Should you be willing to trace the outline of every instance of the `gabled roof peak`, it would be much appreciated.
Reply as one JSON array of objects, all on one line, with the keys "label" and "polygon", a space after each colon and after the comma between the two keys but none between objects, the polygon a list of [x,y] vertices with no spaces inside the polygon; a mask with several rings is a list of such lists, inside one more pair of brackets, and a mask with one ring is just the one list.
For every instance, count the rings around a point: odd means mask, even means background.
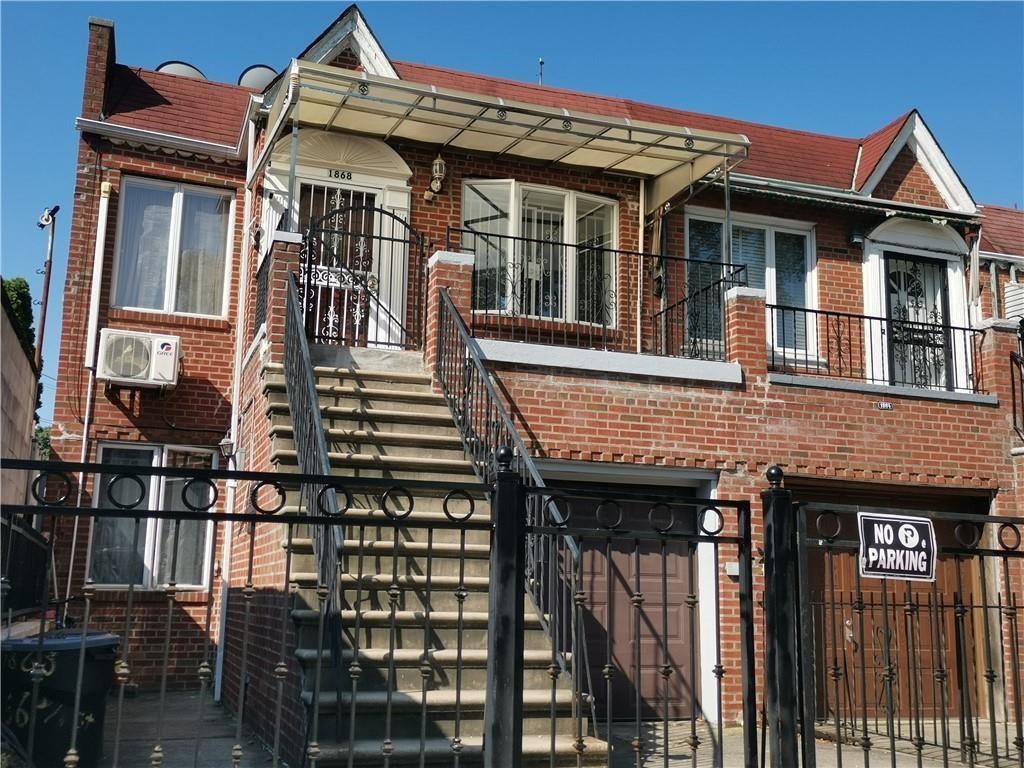
[{"label": "gabled roof peak", "polygon": [[385,51],[356,4],[351,4],[306,47],[296,58],[317,63],[330,63],[342,52],[349,50],[357,57],[363,69],[371,74],[395,78],[399,77]]}]

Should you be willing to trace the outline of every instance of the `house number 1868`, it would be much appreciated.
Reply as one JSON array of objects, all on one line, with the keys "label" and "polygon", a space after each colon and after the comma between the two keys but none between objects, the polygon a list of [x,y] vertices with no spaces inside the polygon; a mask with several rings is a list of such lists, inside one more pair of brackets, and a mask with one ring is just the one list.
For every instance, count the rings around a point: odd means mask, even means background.
[{"label": "house number 1868", "polygon": [[331,169],[327,169],[327,174],[329,178],[343,180],[352,180],[352,172],[343,170]]}]

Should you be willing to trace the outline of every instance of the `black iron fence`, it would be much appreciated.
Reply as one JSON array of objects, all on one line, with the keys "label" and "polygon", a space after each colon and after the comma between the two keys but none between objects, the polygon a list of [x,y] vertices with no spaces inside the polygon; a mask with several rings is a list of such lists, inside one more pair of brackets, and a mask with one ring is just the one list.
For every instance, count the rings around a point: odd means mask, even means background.
[{"label": "black iron fence", "polygon": [[[297,474],[3,460],[3,476],[31,472],[33,505],[3,505],[4,521],[39,514],[46,543],[45,571],[25,620],[38,632],[15,648],[5,643],[2,715],[10,737],[33,765],[66,765],[73,754],[85,765],[126,766],[149,764],[255,765],[390,764],[389,755],[436,754],[439,742],[454,765],[481,758],[486,618],[479,613],[479,562],[486,564],[491,528],[485,486],[465,483],[413,482]],[[146,589],[138,579],[111,585],[92,580],[94,552],[72,563],[66,534],[77,517],[92,538],[131,554],[140,571],[150,567],[146,530],[162,524],[165,569],[156,589]],[[310,539],[348,541],[341,572],[320,572]],[[186,587],[176,583],[184,563],[195,555],[198,531],[201,558],[215,565],[205,584]],[[73,589],[62,632],[51,633],[61,599],[53,585],[73,568]],[[340,583],[337,626],[330,623],[332,578]],[[115,651],[99,659],[94,646],[102,641]],[[88,490],[80,502],[75,492],[79,476]],[[240,500],[233,513],[227,509],[233,494]],[[221,707],[212,701],[217,686]]]},{"label": "black iron fence", "polygon": [[1024,641],[1021,612],[1024,601],[1024,518],[929,511],[936,538],[935,581],[912,581],[862,576],[859,561],[858,512],[921,516],[921,512],[840,505],[793,504],[791,495],[780,488],[781,472],[772,477],[777,486],[765,494],[766,567],[766,691],[772,766],[841,765],[844,758],[865,765],[895,765],[901,760],[913,765],[1024,765]]},{"label": "black iron fence", "polygon": [[470,229],[448,227],[446,249],[475,255],[472,289],[472,314],[468,320],[473,336],[595,349],[708,359],[724,359],[724,294],[732,287],[746,284],[746,267],[610,248],[603,239],[576,243],[488,233]]},{"label": "black iron fence", "polygon": [[422,335],[425,260],[423,238],[398,213],[371,204],[333,209],[312,220],[306,233],[300,267],[300,291],[307,337],[314,343],[406,349],[419,349]]},{"label": "black iron fence", "polygon": [[787,306],[768,305],[769,365],[773,371],[858,380],[868,383],[959,392],[980,392],[980,358],[977,354],[980,332],[964,327]]}]

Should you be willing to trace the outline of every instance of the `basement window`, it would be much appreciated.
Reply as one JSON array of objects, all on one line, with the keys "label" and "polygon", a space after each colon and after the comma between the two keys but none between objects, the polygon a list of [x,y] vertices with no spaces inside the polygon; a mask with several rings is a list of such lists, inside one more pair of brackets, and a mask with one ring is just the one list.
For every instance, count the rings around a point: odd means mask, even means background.
[{"label": "basement window", "polygon": [[227,275],[229,243],[234,198],[231,193],[214,189],[127,177],[121,184],[118,217],[118,229],[113,281],[113,307],[191,315],[224,317],[227,299]]},{"label": "basement window", "polygon": [[[157,589],[170,582],[175,543],[177,539],[177,559],[174,565],[174,582],[181,589],[202,589],[208,582],[210,568],[209,555],[209,537],[212,533],[212,524],[195,520],[181,521],[176,530],[175,520],[141,519],[136,537],[135,520],[130,518],[96,518],[92,527],[90,549],[90,578],[100,587],[126,587],[130,584],[146,589]],[[182,497],[183,490],[192,506],[201,508],[210,503],[210,486],[197,482],[185,491],[186,478],[152,476],[144,473],[147,467],[171,467],[195,469],[215,469],[217,460],[215,451],[197,448],[134,443],[110,443],[99,446],[99,462],[140,468],[139,480],[143,487],[143,498],[136,508],[148,511],[187,511],[188,507]],[[115,475],[100,474],[93,492],[95,506],[105,509],[116,509],[115,501],[129,505],[139,497],[139,486],[131,478],[110,484]]]}]

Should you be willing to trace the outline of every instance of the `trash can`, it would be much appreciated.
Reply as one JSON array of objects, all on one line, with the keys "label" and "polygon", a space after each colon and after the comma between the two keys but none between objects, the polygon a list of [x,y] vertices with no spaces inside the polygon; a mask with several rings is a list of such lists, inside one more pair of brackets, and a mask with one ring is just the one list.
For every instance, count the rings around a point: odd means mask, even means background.
[{"label": "trash can", "polygon": [[[36,768],[60,768],[71,742],[78,663],[82,636],[81,631],[61,630],[43,634],[42,647],[43,678],[40,683],[35,722],[33,761]],[[79,768],[95,768],[102,754],[106,698],[114,682],[114,664],[120,639],[117,635],[90,631],[86,636],[86,649],[83,672],[76,747],[79,755]],[[39,645],[39,636],[2,641],[2,721],[27,750],[32,694],[31,672]]]}]

